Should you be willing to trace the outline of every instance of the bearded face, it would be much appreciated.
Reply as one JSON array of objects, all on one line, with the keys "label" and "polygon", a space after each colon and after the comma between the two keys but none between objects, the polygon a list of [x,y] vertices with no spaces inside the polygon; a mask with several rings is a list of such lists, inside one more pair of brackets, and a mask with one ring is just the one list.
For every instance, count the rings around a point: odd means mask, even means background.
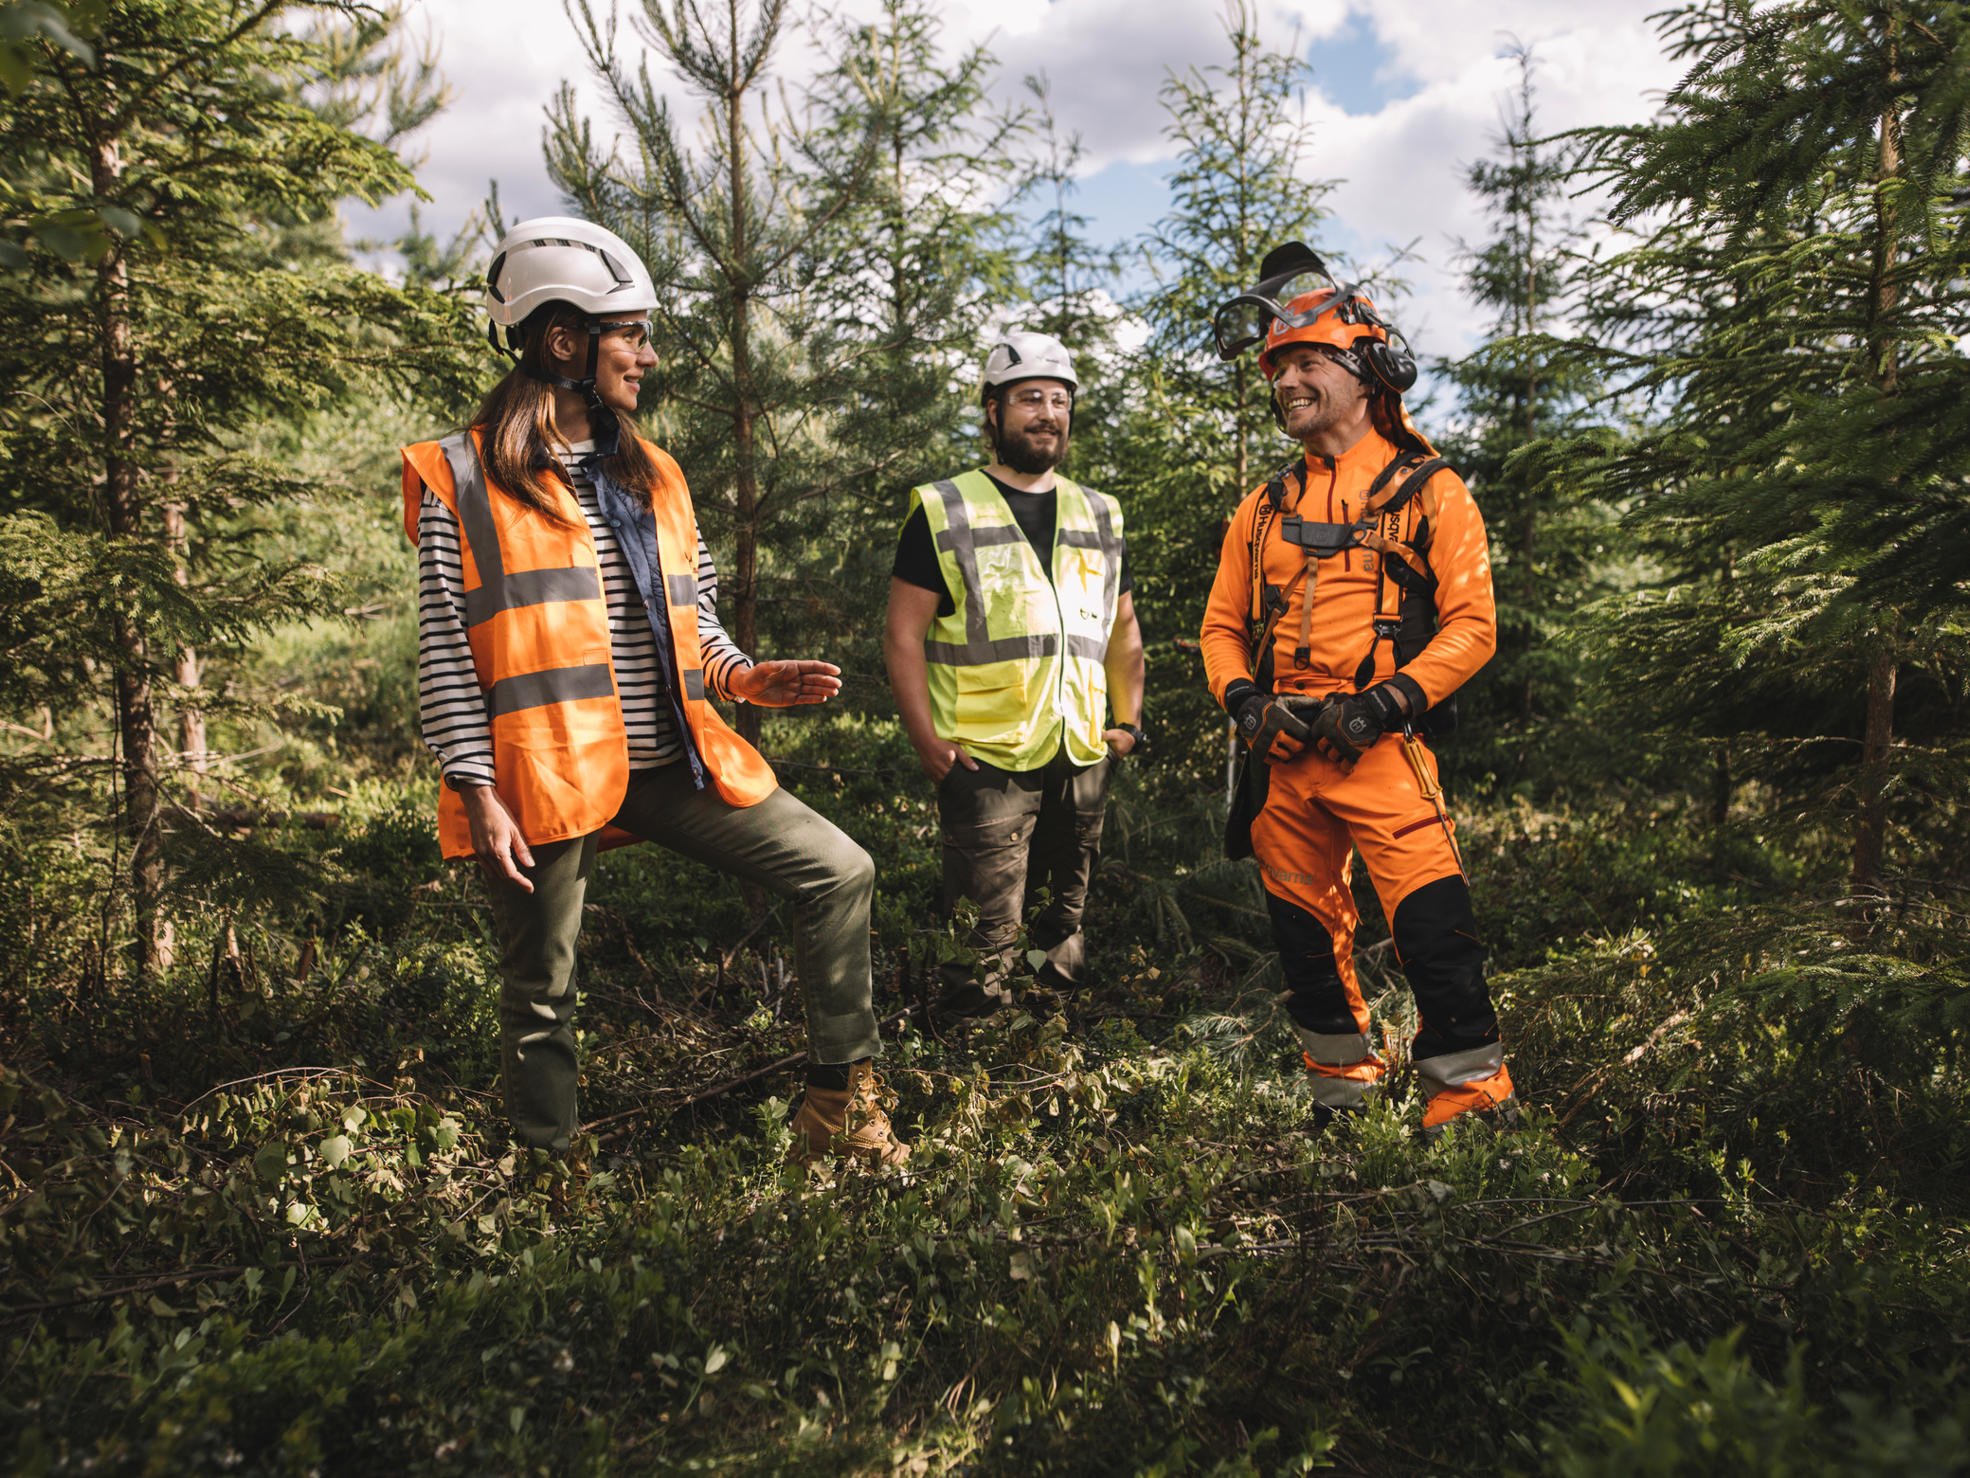
[{"label": "bearded face", "polygon": [[987,403],[986,416],[996,458],[1005,466],[1026,476],[1044,473],[1059,465],[1068,450],[1072,413],[1072,394],[1061,381],[1039,380],[1016,384],[1002,396]]}]

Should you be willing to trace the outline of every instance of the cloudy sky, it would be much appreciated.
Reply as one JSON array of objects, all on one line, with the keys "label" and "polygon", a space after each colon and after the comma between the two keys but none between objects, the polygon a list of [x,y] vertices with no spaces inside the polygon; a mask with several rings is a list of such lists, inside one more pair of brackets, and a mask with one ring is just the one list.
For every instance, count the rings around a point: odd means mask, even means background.
[{"label": "cloudy sky", "polygon": [[[1466,165],[1487,153],[1516,70],[1506,53],[1515,38],[1537,53],[1540,123],[1548,130],[1645,118],[1676,76],[1645,20],[1660,0],[1259,0],[1262,33],[1273,45],[1297,44],[1313,65],[1307,112],[1314,129],[1313,177],[1339,182],[1329,201],[1335,217],[1328,244],[1370,263],[1414,242],[1404,326],[1425,355],[1455,353],[1472,343],[1482,323],[1458,290],[1458,242],[1483,238],[1483,222],[1460,180]],[[1169,70],[1221,60],[1225,50],[1220,0],[944,0],[945,37],[952,47],[983,41],[998,60],[997,86],[1010,97],[1029,73],[1047,74],[1060,127],[1080,134],[1086,155],[1077,207],[1092,218],[1093,233],[1117,242],[1132,238],[1164,213],[1169,155],[1157,93]],[[416,140],[428,227],[443,232],[465,219],[496,179],[508,219],[563,209],[544,171],[540,144],[544,106],[565,79],[593,101],[597,128],[606,138],[613,126],[587,81],[586,62],[558,0],[412,0],[412,24],[435,42],[454,101]],[[827,62],[803,37],[782,48],[780,73],[795,84]],[[351,210],[353,228],[381,235],[404,221],[398,201],[377,212]],[[830,12],[850,16],[875,10],[869,0],[832,0]],[[681,89],[657,67],[677,107],[690,108]],[[641,42],[625,23],[620,46],[641,51]]]}]

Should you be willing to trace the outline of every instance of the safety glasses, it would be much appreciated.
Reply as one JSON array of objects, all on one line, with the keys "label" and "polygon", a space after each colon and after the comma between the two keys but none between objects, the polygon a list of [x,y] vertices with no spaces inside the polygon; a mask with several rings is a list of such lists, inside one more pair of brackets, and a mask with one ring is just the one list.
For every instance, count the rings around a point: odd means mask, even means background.
[{"label": "safety glasses", "polygon": [[652,340],[652,323],[648,317],[630,320],[618,321],[597,321],[601,336],[620,336],[622,340],[639,350]]},{"label": "safety glasses", "polygon": [[[1261,265],[1261,280],[1251,289],[1221,304],[1213,316],[1213,331],[1220,358],[1228,361],[1265,340],[1274,321],[1289,329],[1304,327],[1338,307],[1341,322],[1389,328],[1386,322],[1360,294],[1357,286],[1340,284],[1315,252],[1295,241],[1273,249]],[[1306,311],[1292,312],[1286,306],[1309,292],[1324,295]]]}]

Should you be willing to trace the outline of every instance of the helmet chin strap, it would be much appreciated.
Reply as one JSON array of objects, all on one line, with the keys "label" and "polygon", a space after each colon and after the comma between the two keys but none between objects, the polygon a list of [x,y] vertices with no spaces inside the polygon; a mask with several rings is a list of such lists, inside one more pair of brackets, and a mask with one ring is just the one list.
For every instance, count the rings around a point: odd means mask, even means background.
[{"label": "helmet chin strap", "polygon": [[595,443],[594,457],[614,457],[620,446],[620,424],[615,412],[601,399],[597,385],[600,338],[606,326],[600,319],[590,319],[587,326],[588,344],[584,376],[580,379],[571,378],[546,368],[522,365],[523,372],[538,381],[582,395],[589,414],[592,438]]}]

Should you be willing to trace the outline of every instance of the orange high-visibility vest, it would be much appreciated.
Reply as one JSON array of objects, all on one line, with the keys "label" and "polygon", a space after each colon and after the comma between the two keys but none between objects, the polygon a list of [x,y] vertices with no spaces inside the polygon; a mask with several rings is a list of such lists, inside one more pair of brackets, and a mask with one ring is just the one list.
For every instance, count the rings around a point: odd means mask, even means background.
[{"label": "orange high-visibility vest", "polygon": [[[491,726],[496,790],[530,845],[568,839],[603,830],[619,809],[630,779],[627,736],[611,656],[608,616],[593,537],[571,487],[558,483],[563,524],[554,523],[489,483],[484,473],[477,430],[402,448],[405,531],[415,545],[422,490],[428,487],[458,519],[467,633]],[[697,611],[696,524],[685,479],[673,458],[645,442],[659,471],[651,494],[669,639],[686,727],[686,755],[728,804],[755,805],[778,786],[770,766],[707,702]],[[461,796],[444,788],[437,823],[443,854],[453,859],[474,854]]]}]

